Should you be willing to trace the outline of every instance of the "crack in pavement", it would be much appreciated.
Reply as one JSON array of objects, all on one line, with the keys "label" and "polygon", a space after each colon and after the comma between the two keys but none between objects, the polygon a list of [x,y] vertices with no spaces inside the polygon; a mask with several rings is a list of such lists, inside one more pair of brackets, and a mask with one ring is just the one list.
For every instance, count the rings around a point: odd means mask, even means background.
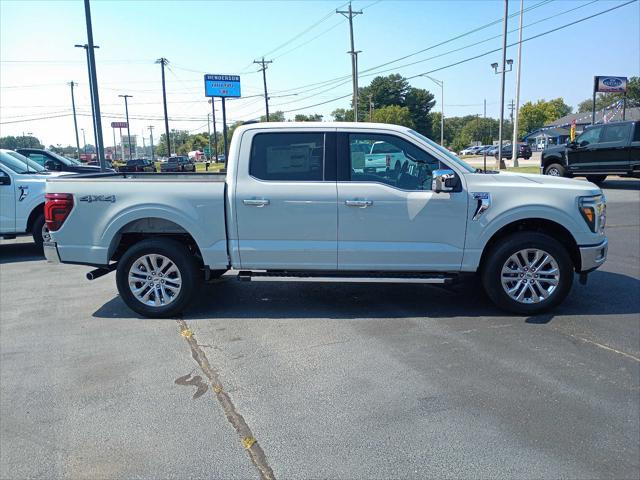
[{"label": "crack in pavement", "polygon": [[259,472],[261,479],[267,480],[271,480],[275,479],[274,473],[269,465],[265,454],[242,415],[237,410],[231,399],[224,389],[216,370],[212,368],[205,353],[198,344],[193,333],[183,319],[176,319],[180,332],[187,342],[191,350],[192,357],[200,367],[200,368],[211,384],[212,390],[222,409],[227,419],[236,431],[252,462]]}]

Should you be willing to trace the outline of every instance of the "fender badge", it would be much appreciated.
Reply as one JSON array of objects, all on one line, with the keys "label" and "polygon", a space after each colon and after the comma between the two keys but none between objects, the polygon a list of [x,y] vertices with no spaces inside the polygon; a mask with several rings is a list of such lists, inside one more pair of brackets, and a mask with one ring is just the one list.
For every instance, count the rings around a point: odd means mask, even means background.
[{"label": "fender badge", "polygon": [[86,195],[79,198],[79,201],[84,202],[90,203],[97,202],[106,202],[115,203],[116,199],[115,195]]}]

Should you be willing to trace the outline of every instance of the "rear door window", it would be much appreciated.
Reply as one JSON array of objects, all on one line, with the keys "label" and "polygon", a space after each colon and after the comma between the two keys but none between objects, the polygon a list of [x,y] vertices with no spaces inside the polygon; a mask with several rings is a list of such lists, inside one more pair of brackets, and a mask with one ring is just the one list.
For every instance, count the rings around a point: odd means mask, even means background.
[{"label": "rear door window", "polygon": [[253,177],[264,180],[279,181],[323,181],[324,147],[325,136],[323,133],[289,132],[287,133],[259,133],[254,136],[251,149],[249,172]]},{"label": "rear door window", "polygon": [[603,134],[600,143],[626,143],[629,138],[631,128],[632,124],[624,124],[618,125],[612,124],[605,126]]}]

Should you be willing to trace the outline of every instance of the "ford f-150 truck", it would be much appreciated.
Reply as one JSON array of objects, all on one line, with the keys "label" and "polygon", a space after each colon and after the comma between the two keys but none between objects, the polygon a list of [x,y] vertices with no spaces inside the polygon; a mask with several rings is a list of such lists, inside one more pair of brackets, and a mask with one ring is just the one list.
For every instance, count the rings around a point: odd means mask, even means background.
[{"label": "ford f-150 truck", "polygon": [[[535,314],[558,304],[569,294],[576,271],[582,281],[606,260],[605,199],[600,189],[589,182],[548,176],[478,171],[419,133],[405,127],[370,123],[253,123],[238,128],[232,137],[227,174],[93,174],[47,181],[46,220],[53,240],[44,244],[48,261],[95,266],[88,276],[93,279],[115,269],[119,294],[131,309],[145,316],[175,316],[186,308],[200,283],[234,268],[242,280],[449,283],[467,274],[475,274],[491,299],[502,308],[525,315]],[[378,141],[394,145],[406,159],[398,170],[366,171],[354,167],[364,144],[375,145]]]}]

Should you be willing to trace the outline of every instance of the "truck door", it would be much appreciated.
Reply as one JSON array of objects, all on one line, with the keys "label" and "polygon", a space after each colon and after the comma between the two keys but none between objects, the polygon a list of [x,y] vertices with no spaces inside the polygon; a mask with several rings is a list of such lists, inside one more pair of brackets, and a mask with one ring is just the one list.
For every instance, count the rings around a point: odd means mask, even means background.
[{"label": "truck door", "polygon": [[16,204],[15,189],[15,185],[8,173],[2,169],[0,169],[0,232],[5,233],[11,233],[15,232],[15,208]]},{"label": "truck door", "polygon": [[630,170],[630,149],[628,148],[631,140],[632,128],[632,123],[614,123],[605,125],[598,147],[598,155],[597,164],[595,165],[596,171],[609,172],[609,173],[616,172],[625,173]]},{"label": "truck door", "polygon": [[577,175],[596,171],[600,156],[599,153],[600,138],[602,134],[603,126],[598,126],[589,128],[576,138],[576,147],[567,149],[568,165],[568,171]]},{"label": "truck door", "polygon": [[237,248],[242,269],[305,269],[335,270],[337,266],[337,217],[336,206],[337,198],[335,168],[335,131],[323,131],[304,129],[272,130],[251,130],[243,134],[239,149],[235,189],[232,200],[235,206],[237,237],[230,236],[231,249]]},{"label": "truck door", "polygon": [[[406,271],[455,271],[461,267],[465,238],[468,201],[466,192],[436,193],[431,192],[433,170],[441,168],[441,162],[421,147],[403,138],[391,134],[351,132],[338,133],[338,269],[343,270]],[[391,169],[368,172],[355,168],[356,157],[353,146],[365,143],[373,144],[384,141],[395,146],[402,152],[402,164],[398,172]]]}]

